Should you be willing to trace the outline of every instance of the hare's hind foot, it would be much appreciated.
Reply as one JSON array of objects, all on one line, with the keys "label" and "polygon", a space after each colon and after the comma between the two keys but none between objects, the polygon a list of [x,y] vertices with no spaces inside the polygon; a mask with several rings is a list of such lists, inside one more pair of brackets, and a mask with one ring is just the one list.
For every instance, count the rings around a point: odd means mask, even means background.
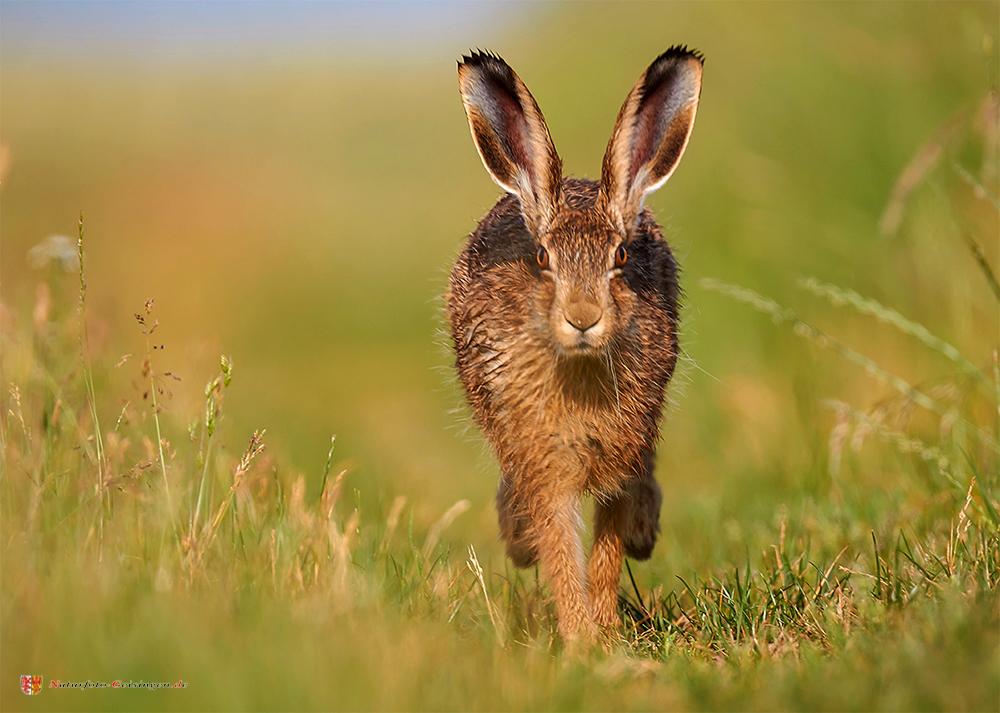
[{"label": "hare's hind foot", "polygon": [[516,497],[507,478],[502,478],[497,495],[497,506],[500,534],[505,543],[507,555],[517,568],[525,569],[537,565],[539,561],[537,537],[531,526],[532,522],[530,515],[525,509],[525,505]]},{"label": "hare's hind foot", "polygon": [[644,455],[640,477],[630,482],[622,498],[625,502],[620,525],[625,554],[631,558],[639,560],[650,559],[660,528],[659,521],[662,502],[662,492],[654,476],[654,453],[650,450]]},{"label": "hare's hind foot", "polygon": [[662,501],[662,494],[658,484],[650,474],[641,481],[637,481],[630,490],[630,496],[627,500],[627,511],[622,523],[622,536],[625,553],[632,559],[645,560],[650,558],[660,530],[659,518]]}]

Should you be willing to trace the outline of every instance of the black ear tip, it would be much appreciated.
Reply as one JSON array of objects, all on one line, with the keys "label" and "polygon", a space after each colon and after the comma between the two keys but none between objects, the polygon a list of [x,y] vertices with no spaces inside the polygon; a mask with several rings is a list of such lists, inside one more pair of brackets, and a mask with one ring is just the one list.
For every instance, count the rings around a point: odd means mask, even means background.
[{"label": "black ear tip", "polygon": [[457,63],[461,66],[467,66],[473,68],[499,65],[507,67],[507,63],[497,54],[489,50],[483,50],[478,48],[475,50],[470,49],[468,55],[463,55],[462,59]]},{"label": "black ear tip", "polygon": [[[652,62],[643,75],[641,96],[645,97],[649,93],[662,86],[666,83],[672,83],[678,76],[690,76],[690,72],[700,75],[704,60],[703,55],[696,50],[692,50],[684,45],[676,45],[671,47]],[[697,70],[692,65],[692,61],[697,63]],[[699,78],[695,83],[701,83]]]},{"label": "black ear tip", "polygon": [[696,59],[699,63],[704,64],[705,59],[703,54],[699,51],[695,49],[690,49],[685,45],[674,45],[669,48],[654,61],[651,66],[659,64],[663,62],[680,60],[690,58]]}]

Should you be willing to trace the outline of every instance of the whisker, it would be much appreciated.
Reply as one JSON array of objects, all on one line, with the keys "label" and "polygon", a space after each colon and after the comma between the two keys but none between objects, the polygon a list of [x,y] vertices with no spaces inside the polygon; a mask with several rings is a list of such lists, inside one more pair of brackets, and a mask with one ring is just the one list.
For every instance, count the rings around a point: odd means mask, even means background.
[{"label": "whisker", "polygon": [[611,353],[611,343],[605,346],[605,354],[607,358],[608,366],[612,377],[612,381],[614,388],[618,417],[621,418],[621,406],[620,397],[616,373],[614,364],[614,360]]}]

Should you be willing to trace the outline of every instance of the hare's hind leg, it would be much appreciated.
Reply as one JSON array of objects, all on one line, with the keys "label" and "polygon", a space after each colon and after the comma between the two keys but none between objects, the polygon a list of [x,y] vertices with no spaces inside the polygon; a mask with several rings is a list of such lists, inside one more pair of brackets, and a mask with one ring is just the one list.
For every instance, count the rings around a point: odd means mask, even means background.
[{"label": "hare's hind leg", "polygon": [[525,506],[522,498],[518,498],[508,477],[504,476],[501,480],[497,495],[497,509],[501,537],[505,542],[507,554],[517,568],[528,568],[538,563],[538,549],[534,531],[531,527],[530,513]]},{"label": "hare's hind leg", "polygon": [[622,535],[626,554],[633,559],[646,560],[651,556],[660,529],[659,520],[662,501],[662,492],[653,474],[655,453],[649,448],[644,455],[639,479],[632,481],[627,491],[628,510],[622,522]]},{"label": "hare's hind leg", "polygon": [[611,501],[597,501],[595,505],[594,524],[594,543],[588,567],[591,608],[596,624],[605,629],[616,628],[618,621],[617,610],[618,590],[624,554],[637,559],[648,559],[651,554],[659,528],[659,515],[662,498],[661,491],[653,476],[653,458],[650,450],[644,458],[639,478],[632,481],[620,497]]}]

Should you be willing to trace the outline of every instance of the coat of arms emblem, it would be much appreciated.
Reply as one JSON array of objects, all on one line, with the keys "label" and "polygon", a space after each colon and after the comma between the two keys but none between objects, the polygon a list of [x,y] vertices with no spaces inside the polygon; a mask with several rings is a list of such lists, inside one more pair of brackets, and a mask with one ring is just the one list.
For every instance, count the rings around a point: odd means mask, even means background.
[{"label": "coat of arms emblem", "polygon": [[40,692],[42,688],[42,676],[21,675],[20,680],[21,691],[27,695],[34,695]]}]

